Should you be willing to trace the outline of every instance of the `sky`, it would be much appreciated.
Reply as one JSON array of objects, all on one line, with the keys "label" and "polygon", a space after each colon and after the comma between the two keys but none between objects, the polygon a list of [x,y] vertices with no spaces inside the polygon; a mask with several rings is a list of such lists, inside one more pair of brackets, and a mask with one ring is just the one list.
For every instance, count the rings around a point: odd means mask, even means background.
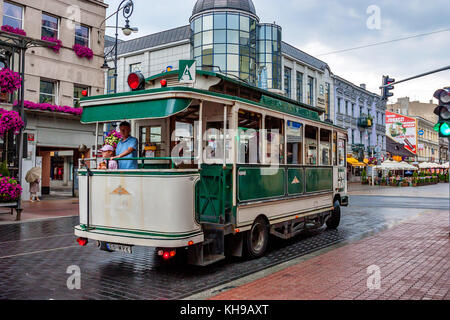
[{"label": "sky", "polygon": [[[283,41],[288,43],[327,63],[333,73],[357,85],[365,83],[369,91],[379,94],[383,74],[399,80],[450,65],[450,31],[443,32],[361,49],[336,53],[332,52],[443,30],[450,29],[450,20],[446,14],[440,14],[448,11],[448,0],[318,0],[253,0],[260,22],[270,23],[275,22],[283,28]],[[167,0],[163,1],[143,0],[134,0],[135,9],[130,21],[131,26],[139,27],[139,32],[129,37],[120,36],[123,41],[189,24],[189,20],[196,0]],[[391,102],[396,102],[398,98],[408,96],[413,101],[429,102],[437,89],[450,85],[450,70],[396,85]],[[121,0],[105,0],[109,7],[107,11],[108,15],[116,11]],[[107,35],[114,36],[113,29],[107,29]],[[114,25],[114,19],[110,19],[107,25]],[[124,25],[124,20],[122,16],[120,24]]]}]

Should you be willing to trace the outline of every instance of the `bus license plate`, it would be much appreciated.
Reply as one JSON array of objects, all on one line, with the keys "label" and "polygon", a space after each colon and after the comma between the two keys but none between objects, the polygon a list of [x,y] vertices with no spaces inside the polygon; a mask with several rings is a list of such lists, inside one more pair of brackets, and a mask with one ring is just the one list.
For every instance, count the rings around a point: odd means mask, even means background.
[{"label": "bus license plate", "polygon": [[116,251],[123,252],[131,254],[132,252],[132,248],[131,246],[116,244],[109,244],[108,246],[110,250]]}]

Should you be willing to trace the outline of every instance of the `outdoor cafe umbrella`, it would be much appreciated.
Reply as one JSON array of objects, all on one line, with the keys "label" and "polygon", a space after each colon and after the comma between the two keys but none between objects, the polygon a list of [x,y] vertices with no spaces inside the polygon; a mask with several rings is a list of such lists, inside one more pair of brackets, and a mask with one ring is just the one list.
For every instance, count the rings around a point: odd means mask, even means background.
[{"label": "outdoor cafe umbrella", "polygon": [[41,179],[42,171],[43,170],[39,167],[34,167],[28,171],[25,177],[26,182],[31,183],[35,182],[40,179]]}]

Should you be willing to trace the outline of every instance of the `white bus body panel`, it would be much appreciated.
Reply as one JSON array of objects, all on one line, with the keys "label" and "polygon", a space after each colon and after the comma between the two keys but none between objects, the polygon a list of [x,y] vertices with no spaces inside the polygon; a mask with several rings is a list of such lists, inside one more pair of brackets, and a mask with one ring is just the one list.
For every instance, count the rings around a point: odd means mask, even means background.
[{"label": "white bus body panel", "polygon": [[[184,246],[188,244],[187,238],[192,235],[198,242],[202,227],[197,223],[195,216],[195,184],[199,177],[198,174],[174,175],[99,175],[94,172],[94,176],[90,178],[90,212],[89,227],[95,228],[87,238],[95,238],[94,234],[99,234],[115,236],[121,236],[123,244],[132,244],[124,240],[128,235],[134,238],[153,240],[149,242],[137,241],[142,245],[146,243],[151,243],[156,246],[164,246],[164,242],[154,240],[166,240],[170,244],[176,239],[181,239]],[[79,176],[80,194],[80,225],[87,225],[87,176]],[[85,230],[78,229],[78,235],[86,234]],[[100,239],[95,240],[106,241],[104,236]],[[201,236],[203,242],[203,234]]]}]

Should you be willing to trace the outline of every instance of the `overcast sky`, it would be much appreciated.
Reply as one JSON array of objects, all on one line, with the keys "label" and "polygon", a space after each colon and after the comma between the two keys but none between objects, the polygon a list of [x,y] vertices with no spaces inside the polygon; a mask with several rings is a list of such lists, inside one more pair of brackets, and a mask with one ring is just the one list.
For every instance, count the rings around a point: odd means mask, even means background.
[{"label": "overcast sky", "polygon": [[[379,94],[382,75],[389,75],[397,80],[450,65],[450,31],[352,51],[323,55],[331,52],[441,30],[450,29],[450,20],[448,14],[448,0],[278,0],[253,0],[261,22],[275,22],[283,27],[283,41],[288,43],[326,62],[333,73],[356,84],[366,83],[368,90]],[[139,32],[128,39],[139,37],[188,24],[196,0],[134,0],[136,10],[131,18],[131,25],[139,28]],[[398,97],[408,96],[413,100],[428,102],[436,89],[450,85],[450,71],[445,71],[437,74],[397,85],[394,91],[395,97],[390,101],[395,102]],[[115,12],[121,0],[104,0],[109,4],[108,15]],[[115,36],[111,28],[106,34]],[[109,19],[108,25],[114,24],[114,19]],[[126,40],[122,34],[121,39]]]}]

